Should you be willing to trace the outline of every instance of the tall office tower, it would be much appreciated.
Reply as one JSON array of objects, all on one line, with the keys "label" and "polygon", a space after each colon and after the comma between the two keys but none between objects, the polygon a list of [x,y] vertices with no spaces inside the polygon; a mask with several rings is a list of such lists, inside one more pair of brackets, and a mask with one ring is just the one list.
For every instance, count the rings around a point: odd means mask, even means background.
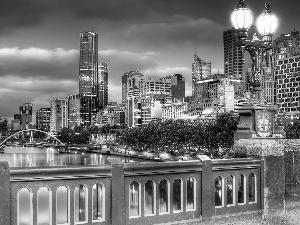
[{"label": "tall office tower", "polygon": [[97,119],[96,121],[98,109],[97,111],[97,103],[98,105],[97,96],[95,95],[88,95],[79,94],[75,95],[69,96],[68,101],[69,101],[68,108],[68,124],[69,128],[73,128],[77,126],[88,127],[94,125],[97,121]]},{"label": "tall office tower", "polygon": [[24,130],[28,129],[30,127],[32,120],[32,106],[34,106],[30,103],[26,103],[21,106],[20,105],[19,112],[21,119],[20,118],[21,129]]},{"label": "tall office tower", "polygon": [[192,64],[192,95],[193,95],[196,83],[199,81],[207,79],[211,76],[211,62],[206,62],[199,58],[195,49],[194,61]]},{"label": "tall office tower", "polygon": [[292,56],[280,59],[276,61],[275,73],[276,87],[277,92],[276,94],[277,104],[282,111],[287,113],[292,112],[300,112],[300,59],[300,55]]},{"label": "tall office tower", "polygon": [[59,132],[62,128],[67,127],[68,127],[68,99],[55,99],[50,102],[51,113],[50,114],[50,132]]},{"label": "tall office tower", "polygon": [[172,102],[172,97],[171,82],[172,76],[161,77],[157,76],[149,76],[141,81],[140,86],[140,93],[139,97],[141,97],[145,95],[162,94],[164,94],[166,102]]},{"label": "tall office tower", "polygon": [[95,33],[91,31],[85,31],[80,33],[80,46],[79,69],[79,93],[82,94],[87,95],[94,94],[98,95],[98,70],[97,66],[98,62],[98,34]]},{"label": "tall office tower", "polygon": [[236,29],[233,28],[223,32],[224,55],[224,72],[227,77],[237,79],[244,80],[243,67],[242,52],[241,48],[237,47],[236,44],[238,40]]},{"label": "tall office tower", "polygon": [[69,96],[68,101],[68,127],[72,129],[78,126],[81,126],[81,117],[80,113],[81,105],[81,94],[77,94],[75,95]]},{"label": "tall office tower", "polygon": [[36,128],[40,130],[46,131],[50,131],[50,122],[51,108],[42,108],[38,110],[37,109],[36,116]]},{"label": "tall office tower", "polygon": [[300,54],[300,35],[299,31],[294,31],[296,30],[292,31],[288,34],[281,34],[281,36],[274,40],[275,48],[275,52],[276,60],[279,60],[288,57]]},{"label": "tall office tower", "polygon": [[133,70],[126,73],[122,76],[122,103],[126,103],[127,98],[129,97],[130,98],[134,96],[136,97],[140,96],[140,86],[144,77],[145,76],[137,71],[133,71]]},{"label": "tall office tower", "polygon": [[98,93],[99,99],[99,107],[100,109],[104,109],[107,106],[108,102],[108,72],[107,63],[102,61],[98,63],[98,87],[99,95]]},{"label": "tall office tower", "polygon": [[176,74],[171,77],[171,88],[172,102],[183,102],[185,97],[185,77],[180,74]]}]

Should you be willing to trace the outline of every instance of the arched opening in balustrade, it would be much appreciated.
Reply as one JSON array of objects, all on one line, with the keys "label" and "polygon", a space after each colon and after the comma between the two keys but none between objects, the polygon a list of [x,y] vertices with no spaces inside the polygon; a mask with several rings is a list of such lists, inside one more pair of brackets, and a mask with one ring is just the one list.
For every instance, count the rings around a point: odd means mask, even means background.
[{"label": "arched opening in balustrade", "polygon": [[169,182],[166,180],[164,179],[160,181],[159,186],[159,210],[160,214],[170,213],[169,212],[169,207],[170,191]]},{"label": "arched opening in balustrade", "polygon": [[182,194],[183,196],[182,189],[183,191],[182,184],[182,180],[180,179],[175,179],[173,182],[173,212],[178,212],[182,211]]},{"label": "arched opening in balustrade", "polygon": [[82,184],[79,184],[75,187],[74,192],[74,212],[75,222],[82,222],[87,221],[87,188],[86,186]]},{"label": "arched opening in balustrade", "polygon": [[234,187],[235,181],[233,176],[231,175],[227,177],[227,206],[234,205],[235,203],[235,191]]},{"label": "arched opening in balustrade", "polygon": [[148,180],[145,184],[145,194],[144,198],[145,204],[145,215],[154,215],[155,213],[156,203],[155,199],[156,199],[155,187],[155,183],[151,180]]},{"label": "arched opening in balustrade", "polygon": [[257,196],[256,198],[257,191],[256,191],[257,189],[256,184],[257,186],[256,181],[256,177],[254,173],[250,173],[248,177],[248,191],[249,203],[255,203],[257,200]]},{"label": "arched opening in balustrade", "polygon": [[245,190],[246,184],[246,180],[244,175],[242,174],[241,173],[238,177],[238,204],[245,204],[246,200]]},{"label": "arched opening in balustrade", "polygon": [[186,198],[186,207],[187,211],[194,210],[195,210],[196,199],[196,187],[195,178],[191,177],[190,176],[187,180],[186,185],[186,193],[187,191]]},{"label": "arched opening in balustrade", "polygon": [[51,199],[52,199],[51,195],[51,191],[46,187],[41,187],[37,192],[37,224],[40,225],[47,225],[52,224],[52,203]]},{"label": "arched opening in balustrade", "polygon": [[22,189],[18,191],[17,197],[18,215],[18,220],[17,218],[18,223],[16,224],[21,225],[32,225],[33,223],[32,196],[32,191],[28,188],[22,188]]},{"label": "arched opening in balustrade", "polygon": [[56,191],[56,224],[64,224],[69,223],[70,219],[70,195],[69,188],[66,186],[59,186]]},{"label": "arched opening in balustrade", "polygon": [[136,181],[132,181],[129,187],[129,213],[130,217],[139,217],[140,215],[140,200],[141,202],[140,195],[140,184]]},{"label": "arched opening in balustrade", "polygon": [[93,212],[93,220],[105,220],[105,189],[103,185],[104,184],[94,184],[92,190],[92,198],[93,204],[92,208]]},{"label": "arched opening in balustrade", "polygon": [[215,180],[215,206],[218,207],[222,207],[223,205],[223,180],[221,176],[218,176]]}]

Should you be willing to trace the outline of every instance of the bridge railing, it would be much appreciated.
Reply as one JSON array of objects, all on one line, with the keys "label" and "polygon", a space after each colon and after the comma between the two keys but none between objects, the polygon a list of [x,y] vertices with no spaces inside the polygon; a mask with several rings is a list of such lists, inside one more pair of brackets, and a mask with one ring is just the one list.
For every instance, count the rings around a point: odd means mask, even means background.
[{"label": "bridge railing", "polygon": [[174,221],[211,218],[225,214],[233,214],[239,212],[259,211],[262,206],[261,160],[255,159],[212,160],[205,156],[199,156],[197,160],[189,161],[125,163],[116,158],[107,159],[109,164],[101,165],[35,168],[9,168],[8,163],[1,163],[0,174],[0,188],[1,194],[0,209],[0,224],[6,225],[69,224],[147,224],[164,223]]}]

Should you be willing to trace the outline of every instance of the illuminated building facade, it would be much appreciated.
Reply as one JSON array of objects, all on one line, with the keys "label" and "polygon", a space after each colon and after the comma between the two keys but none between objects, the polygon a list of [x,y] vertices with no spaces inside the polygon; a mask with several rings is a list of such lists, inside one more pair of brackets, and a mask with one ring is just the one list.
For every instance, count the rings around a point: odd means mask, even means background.
[{"label": "illuminated building facade", "polygon": [[192,64],[192,94],[194,97],[194,91],[196,87],[198,81],[209,79],[211,75],[211,62],[206,62],[201,59],[200,58],[197,54],[195,49],[194,61]]},{"label": "illuminated building facade", "polygon": [[296,30],[292,31],[288,34],[281,34],[281,36],[274,40],[275,48],[276,60],[280,60],[287,57],[298,55],[300,55],[300,35],[299,31],[294,31]]},{"label": "illuminated building facade", "polygon": [[186,102],[177,102],[179,103],[174,103],[164,104],[162,107],[162,118],[163,120],[170,119],[180,119],[188,110],[188,103]]},{"label": "illuminated building facade", "polygon": [[171,88],[172,102],[183,102],[185,97],[185,79],[183,75],[179,74],[176,74],[171,77]]},{"label": "illuminated building facade", "polygon": [[36,116],[36,128],[45,131],[50,131],[50,122],[51,108],[42,108],[38,110],[37,109]]},{"label": "illuminated building facade", "polygon": [[108,102],[108,70],[107,63],[102,61],[98,63],[98,87],[99,95],[98,93],[99,99],[99,107],[100,109],[104,109],[107,106]]},{"label": "illuminated building facade", "polygon": [[276,61],[275,73],[276,87],[276,94],[277,104],[283,112],[291,112],[300,111],[300,59],[300,55],[296,56],[292,56],[281,59]]},{"label": "illuminated building facade", "polygon": [[236,29],[233,28],[223,32],[224,55],[224,71],[225,75],[229,78],[239,79],[242,80],[243,78],[243,65],[242,52],[241,48],[236,45],[236,44],[238,40]]},{"label": "illuminated building facade", "polygon": [[67,127],[68,127],[68,99],[66,98],[64,99],[56,99],[51,101],[50,104],[51,108],[50,121],[50,132],[57,132],[61,130],[62,128]]},{"label": "illuminated building facade", "polygon": [[19,110],[20,118],[21,129],[24,130],[28,129],[30,126],[32,122],[32,109],[33,105],[30,103],[26,103],[21,106],[20,106]]}]

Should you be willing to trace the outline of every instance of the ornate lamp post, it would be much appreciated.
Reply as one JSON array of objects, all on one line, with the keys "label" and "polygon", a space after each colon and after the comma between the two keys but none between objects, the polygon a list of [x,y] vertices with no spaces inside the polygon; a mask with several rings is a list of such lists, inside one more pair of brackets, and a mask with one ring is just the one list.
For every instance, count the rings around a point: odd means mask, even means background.
[{"label": "ornate lamp post", "polygon": [[[272,37],[277,27],[278,23],[277,17],[269,10],[270,5],[267,3],[264,4],[264,9],[261,15],[257,19],[256,23],[258,30],[262,37],[262,41],[254,34],[252,40],[248,40],[247,32],[251,25],[253,20],[251,11],[246,6],[243,0],[239,0],[238,5],[231,15],[232,24],[237,31],[238,40],[237,45],[242,49],[242,59],[244,64],[244,55],[245,51],[249,51],[252,62],[252,72],[251,77],[252,95],[250,98],[247,106],[239,106],[235,108],[240,113],[240,122],[237,133],[236,139],[242,138],[283,136],[281,131],[277,132],[279,128],[276,125],[274,120],[277,109],[277,106],[273,105],[268,105],[263,102],[262,95],[262,90],[261,86],[262,82],[261,69],[263,62],[266,67],[271,67],[270,49],[273,49],[272,41]],[[248,126],[251,130],[246,130]]]}]

